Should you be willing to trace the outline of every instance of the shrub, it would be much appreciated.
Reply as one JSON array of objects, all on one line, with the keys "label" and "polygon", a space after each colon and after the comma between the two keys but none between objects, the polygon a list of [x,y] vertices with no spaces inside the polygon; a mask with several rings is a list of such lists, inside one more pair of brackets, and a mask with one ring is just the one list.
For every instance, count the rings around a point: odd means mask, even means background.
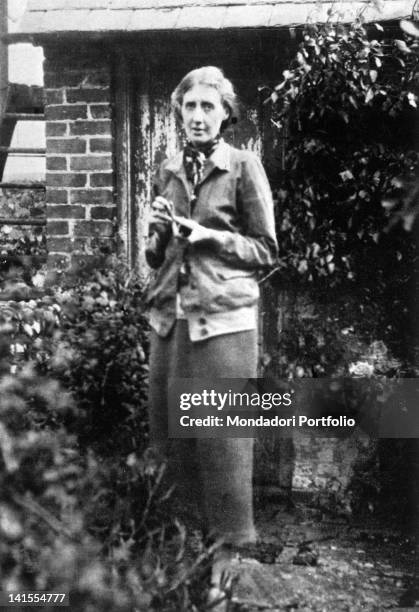
[{"label": "shrub", "polygon": [[15,368],[26,360],[33,360],[41,374],[50,374],[72,393],[78,407],[78,417],[71,427],[82,445],[101,447],[104,453],[122,450],[127,455],[145,448],[147,435],[148,325],[144,312],[143,285],[138,276],[129,272],[123,264],[114,258],[96,259],[82,269],[78,267],[64,273],[62,281],[49,295],[27,302],[11,302],[2,308],[1,317],[9,335],[10,358]]},{"label": "shrub", "polygon": [[[338,293],[357,296],[352,302],[352,324],[361,341],[383,340],[403,359],[414,359],[414,348],[409,354],[412,335],[411,297],[415,289],[415,264],[417,257],[415,238],[393,222],[393,215],[405,185],[414,181],[418,167],[417,144],[412,126],[417,119],[417,92],[419,56],[414,52],[415,40],[389,39],[380,24],[365,26],[361,15],[350,25],[341,24],[332,13],[328,22],[323,24],[310,23],[302,28],[298,52],[271,95],[273,125],[286,137],[285,166],[278,179],[277,200],[277,230],[280,248],[280,266],[272,280],[276,287],[297,288],[310,293],[312,300],[318,303],[336,302]],[[332,326],[327,333],[331,338],[336,334]],[[342,307],[339,315],[346,318]]]},{"label": "shrub", "polygon": [[[0,380],[0,581],[0,590],[70,592],[71,608],[84,612],[129,612],[133,610],[171,612],[195,610],[205,596],[207,589],[207,567],[211,553],[199,541],[192,547],[185,530],[168,512],[167,503],[169,494],[162,485],[163,470],[146,457],[140,457],[133,453],[126,459],[102,459],[91,450],[80,455],[75,436],[69,434],[62,422],[67,417],[77,417],[77,407],[71,395],[52,377],[41,377],[29,361],[12,376],[7,373],[7,352],[3,351],[0,360],[2,373]],[[45,416],[58,413],[61,419],[52,421]]]}]

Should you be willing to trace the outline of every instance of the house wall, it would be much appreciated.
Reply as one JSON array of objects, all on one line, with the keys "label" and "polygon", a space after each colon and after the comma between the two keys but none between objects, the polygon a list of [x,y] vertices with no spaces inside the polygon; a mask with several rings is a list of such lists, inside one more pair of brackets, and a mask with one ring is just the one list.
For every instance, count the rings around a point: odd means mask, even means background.
[{"label": "house wall", "polygon": [[46,59],[44,64],[46,137],[47,158],[46,163],[47,236],[50,263],[68,265],[76,253],[89,253],[94,245],[102,240],[109,241],[114,233],[114,221],[116,214],[116,205],[114,193],[115,175],[114,168],[112,114],[111,63],[109,53],[98,50],[79,53],[68,47],[45,48]]}]

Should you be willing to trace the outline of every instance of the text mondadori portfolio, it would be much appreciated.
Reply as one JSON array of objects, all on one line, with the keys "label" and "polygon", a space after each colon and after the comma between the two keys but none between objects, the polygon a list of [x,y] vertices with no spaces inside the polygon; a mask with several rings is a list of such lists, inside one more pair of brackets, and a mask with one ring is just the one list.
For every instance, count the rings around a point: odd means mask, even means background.
[{"label": "text mondadori portfolio", "polygon": [[227,416],[223,417],[211,415],[204,417],[191,417],[188,415],[182,415],[179,421],[181,426],[186,427],[355,427],[356,424],[355,419],[344,416],[335,417],[327,416],[312,418],[302,415],[283,418],[277,416],[269,417],[264,416],[254,417]]}]

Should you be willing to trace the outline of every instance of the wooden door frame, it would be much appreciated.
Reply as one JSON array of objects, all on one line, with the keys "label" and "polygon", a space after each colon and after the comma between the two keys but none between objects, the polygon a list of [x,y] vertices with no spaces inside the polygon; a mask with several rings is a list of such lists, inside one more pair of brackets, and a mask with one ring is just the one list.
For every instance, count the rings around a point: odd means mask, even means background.
[{"label": "wooden door frame", "polygon": [[134,268],[137,259],[136,254],[135,228],[136,220],[134,190],[133,135],[134,96],[130,61],[125,51],[121,49],[116,54],[114,68],[114,82],[115,152],[116,191],[118,234],[118,253],[125,258],[129,267]]}]

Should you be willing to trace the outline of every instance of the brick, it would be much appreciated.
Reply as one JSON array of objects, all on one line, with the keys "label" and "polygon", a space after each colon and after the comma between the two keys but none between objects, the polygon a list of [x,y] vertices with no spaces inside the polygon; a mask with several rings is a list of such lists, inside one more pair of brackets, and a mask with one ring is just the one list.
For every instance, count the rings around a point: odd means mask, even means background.
[{"label": "brick", "polygon": [[49,186],[56,187],[85,187],[87,179],[87,175],[85,174],[64,173],[56,174],[47,173],[46,177],[46,181]]},{"label": "brick", "polygon": [[111,156],[107,155],[101,156],[91,156],[88,155],[84,156],[72,156],[70,160],[70,168],[75,171],[86,170],[86,171],[109,170],[112,168],[112,160]]},{"label": "brick", "polygon": [[68,193],[66,190],[52,189],[49,187],[47,187],[46,192],[46,200],[48,203],[59,204],[66,204],[68,201]]},{"label": "brick", "polygon": [[47,234],[50,235],[68,235],[69,231],[69,225],[67,221],[52,221],[48,220],[47,225]]},{"label": "brick", "polygon": [[95,70],[86,75],[85,84],[91,86],[96,86],[105,87],[110,85],[111,79],[109,70]]},{"label": "brick", "polygon": [[[71,256],[71,262],[74,267],[81,270],[85,269],[102,268],[107,265],[106,262],[106,254],[88,253],[84,248],[83,252],[74,252]],[[116,252],[116,247],[113,238],[94,238],[91,240],[86,240],[86,246],[90,247],[90,249],[97,248],[100,243],[101,251],[106,244],[108,252]]]},{"label": "brick", "polygon": [[77,138],[68,138],[64,139],[47,139],[47,153],[86,153],[87,144],[85,139]]},{"label": "brick", "polygon": [[45,95],[46,104],[52,105],[57,104],[62,104],[64,101],[64,91],[61,89],[47,89],[46,88]]},{"label": "brick", "polygon": [[90,215],[92,219],[107,219],[111,220],[115,219],[116,215],[116,206],[92,206],[90,210]]},{"label": "brick", "polygon": [[47,239],[47,245],[49,252],[71,252],[74,248],[74,242],[71,238],[67,237],[62,237],[58,238],[51,238]]},{"label": "brick", "polygon": [[92,118],[95,119],[110,118],[111,116],[111,108],[109,104],[92,104],[90,105],[89,106],[89,110]]},{"label": "brick", "polygon": [[112,222],[108,221],[80,221],[75,224],[74,231],[74,236],[83,236],[90,237],[94,236],[99,237],[109,237],[113,235],[114,231],[114,227]]},{"label": "brick", "polygon": [[47,70],[51,67],[47,61],[46,63],[44,77],[44,84],[45,88],[55,88],[57,89],[61,87],[76,87],[81,85],[85,78],[85,71],[74,71],[66,70],[63,65],[61,70],[58,67],[54,70]]},{"label": "brick", "polygon": [[86,216],[86,209],[84,206],[70,205],[48,205],[46,209],[46,215],[48,219],[56,218],[61,219],[84,219]]},{"label": "brick", "polygon": [[[56,70],[61,70],[65,68],[72,71],[81,70],[85,72],[94,69],[103,69],[104,65],[105,52],[101,49],[99,53],[93,49],[88,54],[80,55],[80,47],[68,42],[65,46],[55,47],[46,47],[44,52],[46,57],[45,65],[45,69],[49,71]],[[57,4],[70,5],[78,4],[82,6],[83,0],[39,0],[37,4],[42,4],[44,9],[47,3],[49,9],[56,10]],[[102,0],[87,0],[87,2],[93,1],[93,4],[97,4]]]},{"label": "brick", "polygon": [[114,183],[114,177],[113,173],[95,173],[90,175],[90,187],[112,187]]},{"label": "brick", "polygon": [[71,204],[114,204],[113,192],[111,190],[99,189],[91,189],[89,190],[71,190],[70,197]]},{"label": "brick", "polygon": [[[53,253],[48,254],[47,266],[50,270],[53,269],[63,269],[69,267],[70,261],[69,255]],[[48,245],[50,247],[49,242]]]},{"label": "brick", "polygon": [[113,142],[111,138],[92,138],[90,141],[90,151],[93,152],[112,152],[112,148]]},{"label": "brick", "polygon": [[68,124],[64,122],[53,122],[47,121],[46,124],[46,137],[57,137],[64,136],[67,132],[67,130]]},{"label": "brick", "polygon": [[68,119],[70,120],[83,119],[87,118],[87,104],[78,104],[76,105],[47,105],[45,108],[45,116],[47,121],[54,120],[63,120]]},{"label": "brick", "polygon": [[70,125],[70,135],[111,135],[111,121],[78,121]]},{"label": "brick", "polygon": [[67,161],[65,157],[55,157],[47,156],[46,161],[46,169],[49,170],[67,170]]},{"label": "brick", "polygon": [[101,102],[108,102],[110,97],[110,90],[107,86],[102,88],[88,89],[87,88],[67,89],[67,102],[70,103],[84,102],[88,103]]}]

